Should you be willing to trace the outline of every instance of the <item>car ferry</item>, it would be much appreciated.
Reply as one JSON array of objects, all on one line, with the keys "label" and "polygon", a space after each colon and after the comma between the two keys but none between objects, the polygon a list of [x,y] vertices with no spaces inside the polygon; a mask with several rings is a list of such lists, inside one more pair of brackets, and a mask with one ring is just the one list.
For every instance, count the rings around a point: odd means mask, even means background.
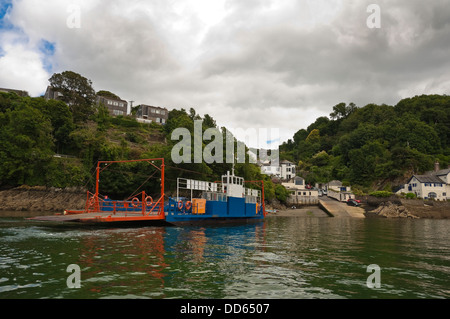
[{"label": "car ferry", "polygon": [[[263,219],[265,215],[263,185],[262,181],[254,182],[250,181],[246,182],[242,177],[235,176],[233,169],[231,175],[228,170],[227,174],[222,176],[221,182],[209,182],[177,178],[177,196],[169,199],[168,205],[165,211],[165,219],[168,223],[175,224],[194,224],[198,222],[213,222],[211,223],[238,221],[257,221]],[[248,183],[259,183],[262,190],[245,187]],[[178,195],[184,190],[190,191],[190,196],[184,197]],[[194,193],[200,194],[195,198]]]},{"label": "car ferry", "polygon": [[[66,210],[61,214],[50,216],[42,216],[30,218],[34,220],[51,221],[79,222],[92,224],[107,223],[133,223],[157,225],[192,225],[208,223],[217,224],[233,222],[249,222],[263,220],[266,215],[264,200],[264,181],[246,181],[241,177],[235,176],[234,169],[222,176],[221,181],[212,182],[181,178],[177,178],[176,196],[166,198],[164,184],[164,158],[152,159],[133,160],[123,161],[101,161],[97,162],[95,193],[87,192],[86,204],[84,210]],[[100,173],[114,163],[141,162],[143,161],[150,163],[160,174],[161,185],[160,193],[152,197],[144,191],[131,196],[125,200],[114,200],[99,194]]]}]

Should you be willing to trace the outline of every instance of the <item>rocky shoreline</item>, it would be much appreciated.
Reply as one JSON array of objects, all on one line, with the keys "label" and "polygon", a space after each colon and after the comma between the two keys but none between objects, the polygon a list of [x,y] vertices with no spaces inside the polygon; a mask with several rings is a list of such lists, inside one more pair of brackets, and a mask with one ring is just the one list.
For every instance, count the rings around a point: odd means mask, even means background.
[{"label": "rocky shoreline", "polygon": [[371,197],[365,197],[359,198],[363,204],[366,211],[366,217],[395,218],[411,218],[415,219],[417,218],[436,219],[450,219],[450,202],[434,201],[415,199],[405,199],[394,196],[384,199]]},{"label": "rocky shoreline", "polygon": [[26,211],[49,212],[62,212],[66,209],[84,209],[87,195],[86,190],[79,188],[64,188],[66,189],[38,186],[33,187],[25,186],[22,186],[12,189],[0,191],[0,211]]},{"label": "rocky shoreline", "polygon": [[389,202],[384,202],[382,203],[375,209],[366,213],[366,215],[376,215],[377,217],[392,218],[411,218],[415,219],[419,218],[419,217],[409,212],[407,208],[405,206],[401,205],[393,204],[392,202],[388,201]]}]

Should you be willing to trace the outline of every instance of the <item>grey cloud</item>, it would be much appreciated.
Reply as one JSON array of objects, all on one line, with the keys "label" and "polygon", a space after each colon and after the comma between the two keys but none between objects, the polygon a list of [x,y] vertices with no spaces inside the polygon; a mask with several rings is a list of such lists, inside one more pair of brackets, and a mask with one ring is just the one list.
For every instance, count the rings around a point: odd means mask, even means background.
[{"label": "grey cloud", "polygon": [[[82,12],[82,27],[79,31],[56,27],[32,10],[16,12],[17,20],[27,33],[56,43],[55,72],[71,69],[84,75],[92,80],[96,89],[110,90],[129,100],[171,108],[194,107],[201,114],[209,113],[219,124],[237,127],[275,125],[292,134],[300,128],[304,128],[317,117],[331,112],[332,106],[340,102],[354,102],[360,106],[370,103],[395,103],[406,94],[448,93],[450,81],[450,7],[445,0],[422,1],[414,0],[376,0],[381,9],[381,29],[370,29],[366,26],[367,6],[375,1],[365,0],[244,1],[229,0],[224,3],[225,17],[206,30],[200,18],[190,11],[175,8],[178,3],[161,0],[148,2],[119,0],[112,3],[103,1],[89,2],[89,9]],[[58,25],[64,22],[59,13],[49,14],[48,20]]]}]

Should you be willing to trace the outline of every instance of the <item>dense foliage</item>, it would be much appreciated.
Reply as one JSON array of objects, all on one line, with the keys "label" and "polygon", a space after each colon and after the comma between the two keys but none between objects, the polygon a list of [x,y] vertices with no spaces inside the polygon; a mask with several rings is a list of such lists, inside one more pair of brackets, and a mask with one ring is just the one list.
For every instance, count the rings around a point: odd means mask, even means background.
[{"label": "dense foliage", "polygon": [[[93,191],[96,162],[100,160],[121,160],[151,158],[165,158],[165,179],[166,193],[170,194],[175,189],[177,177],[211,181],[220,180],[220,176],[232,168],[232,164],[226,163],[225,154],[222,163],[172,163],[171,150],[178,140],[172,140],[171,136],[174,129],[181,127],[187,128],[193,138],[194,120],[202,120],[202,134],[209,128],[216,128],[216,123],[211,116],[205,114],[203,118],[192,109],[188,112],[183,109],[170,111],[166,125],[138,123],[133,117],[121,116],[112,117],[104,106],[94,104],[83,114],[77,109],[78,116],[74,117],[70,107],[65,102],[41,98],[20,97],[13,93],[0,93],[0,159],[2,163],[0,167],[0,186],[39,185],[58,187],[81,186]],[[135,163],[113,164],[101,174],[100,192],[112,196],[126,198],[140,188],[150,192],[159,190],[160,175],[150,163]],[[275,187],[267,176],[261,174],[258,166],[247,163],[235,165],[235,173],[247,180],[265,180],[265,196],[269,201],[277,196],[284,201],[287,194]],[[217,128],[225,142],[225,130]],[[209,141],[202,141],[202,150],[208,145]]]},{"label": "dense foliage", "polygon": [[288,141],[281,146],[280,151],[282,157],[298,163],[299,167],[298,173],[310,183],[323,183],[337,178],[367,192],[371,189],[385,189],[389,191],[413,173],[422,173],[433,168],[435,161],[439,161],[441,167],[446,167],[450,162],[450,96],[432,95],[423,95],[401,100],[396,106],[370,104],[360,108],[351,103],[347,105],[343,102],[334,107],[330,117],[320,117],[306,129],[301,129]]},{"label": "dense foliage", "polygon": [[[63,94],[60,101],[18,96],[14,93],[0,93],[0,186],[41,185],[58,187],[81,186],[93,190],[96,163],[100,160],[121,160],[151,158],[165,158],[165,188],[168,195],[175,187],[177,177],[190,178],[200,180],[219,180],[221,175],[233,167],[226,157],[227,129],[218,127],[211,115],[200,116],[192,107],[189,111],[175,109],[170,111],[166,125],[138,123],[132,116],[110,116],[107,107],[95,104],[95,94],[91,81],[74,72],[67,71],[50,77],[51,85]],[[324,183],[336,178],[352,186],[355,191],[383,190],[392,191],[392,186],[412,173],[420,173],[431,169],[437,159],[444,168],[450,163],[450,96],[430,95],[404,99],[394,106],[370,104],[360,108],[353,104],[340,103],[334,107],[330,117],[320,117],[306,129],[301,129],[289,140],[280,147],[280,157],[295,162],[298,166],[297,173],[305,178],[308,183]],[[159,175],[150,163],[115,164],[102,172],[100,192],[114,196],[127,197],[141,187],[151,192],[159,189]],[[201,133],[213,127],[219,132],[214,139],[221,139],[224,149],[222,161],[210,163],[193,161],[193,154],[188,155],[192,163],[173,163],[170,153],[179,140],[172,140],[172,134],[176,128],[186,128],[191,137],[191,145],[195,145],[194,136],[195,120],[201,120]],[[285,202],[289,194],[283,186],[273,184],[269,177],[260,173],[259,166],[247,162],[235,164],[235,173],[247,180],[265,180],[265,199],[276,199]],[[203,138],[200,142],[202,151],[211,147],[213,140]],[[115,94],[108,91],[99,91],[97,95],[118,98]],[[234,150],[237,154],[237,143],[233,137]]]}]

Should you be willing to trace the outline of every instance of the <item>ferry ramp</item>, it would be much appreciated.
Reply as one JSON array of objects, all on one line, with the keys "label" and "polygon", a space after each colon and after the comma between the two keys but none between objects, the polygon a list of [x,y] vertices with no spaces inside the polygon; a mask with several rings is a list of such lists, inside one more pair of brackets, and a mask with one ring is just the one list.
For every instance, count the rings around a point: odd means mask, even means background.
[{"label": "ferry ramp", "polygon": [[319,206],[329,215],[333,217],[348,218],[346,217],[361,218],[365,218],[364,211],[361,207],[356,207],[347,205],[347,203],[337,201],[328,197],[322,197],[319,201]]}]

